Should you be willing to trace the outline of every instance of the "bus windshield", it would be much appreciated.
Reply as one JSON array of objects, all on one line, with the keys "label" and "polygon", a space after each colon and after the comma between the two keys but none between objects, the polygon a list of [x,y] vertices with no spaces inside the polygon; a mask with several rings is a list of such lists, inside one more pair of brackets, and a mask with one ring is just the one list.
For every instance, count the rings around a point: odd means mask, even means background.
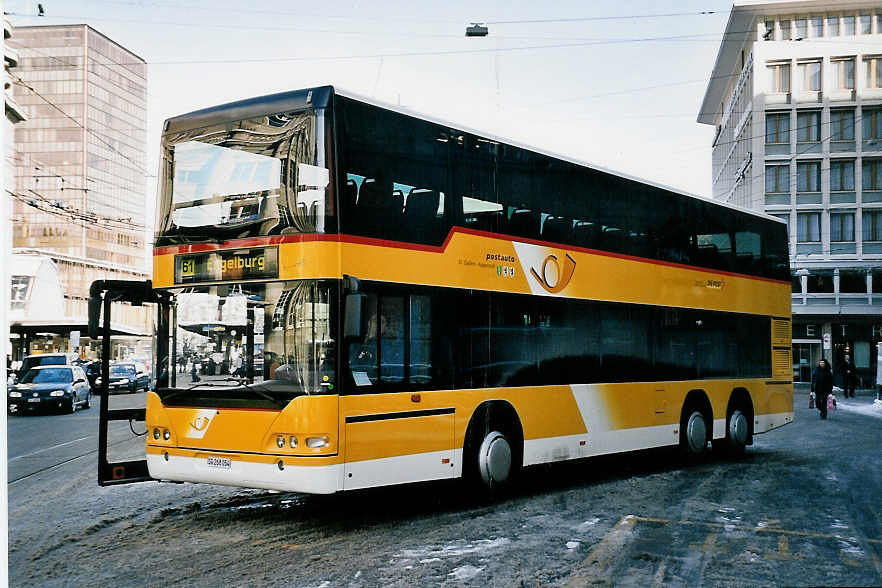
[{"label": "bus windshield", "polygon": [[295,397],[306,394],[335,393],[335,348],[332,328],[336,290],[330,282],[300,281],[265,283],[246,283],[190,288],[176,293],[173,309],[176,319],[176,349],[172,355],[174,382],[170,388],[159,393],[166,405],[260,407],[273,405],[282,406]]},{"label": "bus windshield", "polygon": [[329,175],[328,170],[316,166],[315,114],[311,111],[275,114],[198,129],[166,134],[163,139],[163,164],[157,241],[157,245],[242,238],[285,233],[323,232],[327,212],[325,204]]}]

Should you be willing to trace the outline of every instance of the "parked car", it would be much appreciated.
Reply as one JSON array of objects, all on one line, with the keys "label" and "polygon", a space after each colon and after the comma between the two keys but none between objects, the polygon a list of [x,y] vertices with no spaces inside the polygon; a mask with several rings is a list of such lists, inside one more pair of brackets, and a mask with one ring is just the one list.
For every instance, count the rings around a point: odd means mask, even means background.
[{"label": "parked car", "polygon": [[18,383],[8,387],[7,398],[8,410],[11,414],[26,411],[57,409],[72,413],[81,405],[85,408],[89,408],[91,404],[91,391],[85,374],[79,366],[53,365],[45,365],[30,368]]},{"label": "parked car", "polygon": [[44,354],[35,354],[29,355],[24,358],[20,367],[15,374],[16,381],[21,380],[28,371],[33,367],[49,365],[74,365],[74,362],[78,360],[77,354],[73,353],[48,353]]},{"label": "parked car", "polygon": [[[149,387],[149,378],[148,374],[138,368],[135,363],[127,362],[115,362],[110,365],[110,370],[109,393],[129,392],[134,393],[141,389],[147,391]],[[100,375],[96,379],[96,386],[100,387],[102,384],[102,379]]]}]

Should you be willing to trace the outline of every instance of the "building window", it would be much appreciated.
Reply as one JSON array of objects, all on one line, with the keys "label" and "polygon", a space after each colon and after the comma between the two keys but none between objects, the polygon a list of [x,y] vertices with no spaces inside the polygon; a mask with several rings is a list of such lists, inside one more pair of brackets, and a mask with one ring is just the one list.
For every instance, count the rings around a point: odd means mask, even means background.
[{"label": "building window", "polygon": [[867,66],[866,70],[867,74],[867,88],[882,88],[882,56],[873,56],[871,57],[866,57],[864,60]]},{"label": "building window", "polygon": [[820,181],[821,177],[820,168],[820,162],[816,161],[797,162],[797,192],[820,192]]},{"label": "building window", "polygon": [[840,270],[839,277],[839,293],[867,293],[867,272],[859,270]]},{"label": "building window", "polygon": [[816,142],[820,141],[820,131],[821,115],[820,111],[806,111],[797,113],[797,141],[801,143],[808,142]]},{"label": "building window", "polygon": [[836,141],[854,141],[854,109],[832,109],[830,113],[830,126],[831,140]]},{"label": "building window", "polygon": [[878,159],[864,159],[862,165],[862,186],[864,191],[871,191],[882,190],[882,160]]},{"label": "building window", "polygon": [[839,16],[828,16],[826,20],[827,30],[827,36],[840,36]]},{"label": "building window", "polygon": [[774,40],[775,20],[767,20],[764,24],[764,29],[763,40]]},{"label": "building window", "polygon": [[820,91],[821,87],[821,61],[811,61],[807,62],[798,63],[800,86],[801,91]]},{"label": "building window", "polygon": [[790,177],[789,165],[767,165],[765,169],[766,177],[766,185],[765,189],[766,193],[790,193],[789,181]]},{"label": "building window", "polygon": [[855,34],[855,20],[854,16],[843,16],[842,22],[843,24],[843,31],[844,35],[849,36]]},{"label": "building window", "polygon": [[840,59],[832,60],[832,64],[835,72],[837,88],[840,89],[854,90],[854,75],[855,71],[853,58],[848,58],[846,59]]},{"label": "building window", "polygon": [[830,188],[832,192],[850,191],[854,191],[854,161],[849,161],[831,160],[830,167]]},{"label": "building window", "polygon": [[863,241],[882,241],[882,210],[876,211],[869,211],[865,210],[862,215],[862,225]]},{"label": "building window", "polygon": [[807,277],[807,293],[819,293],[830,294],[834,293],[833,270],[812,270],[810,274]]},{"label": "building window", "polygon": [[810,26],[808,33],[810,37],[823,37],[823,18],[820,16],[814,16],[809,19]]},{"label": "building window", "polygon": [[830,215],[830,238],[832,242],[854,242],[854,213],[836,213]]},{"label": "building window", "polygon": [[795,35],[797,39],[805,39],[807,36],[807,22],[806,18],[798,18],[794,19],[795,31]]},{"label": "building window", "polygon": [[871,34],[871,16],[868,14],[861,14],[859,17],[859,26],[861,34]]},{"label": "building window", "polygon": [[790,214],[772,214],[770,215],[783,221],[784,221],[787,227],[788,240],[789,240],[790,230]]},{"label": "building window", "polygon": [[810,213],[797,213],[797,241],[803,243],[820,242],[820,212],[814,212]]},{"label": "building window", "polygon": [[781,33],[781,40],[791,40],[791,21],[788,19],[783,19],[779,21]]},{"label": "building window", "polygon": [[771,76],[770,83],[770,91],[773,93],[786,93],[790,91],[790,63],[772,63],[768,67]]},{"label": "building window", "polygon": [[878,140],[882,139],[882,109],[874,109],[864,108],[862,117],[863,121],[863,138],[865,141],[872,140]]},{"label": "building window", "polygon": [[766,128],[767,132],[766,139],[766,143],[770,144],[785,143],[790,143],[790,113],[786,113],[766,114]]}]

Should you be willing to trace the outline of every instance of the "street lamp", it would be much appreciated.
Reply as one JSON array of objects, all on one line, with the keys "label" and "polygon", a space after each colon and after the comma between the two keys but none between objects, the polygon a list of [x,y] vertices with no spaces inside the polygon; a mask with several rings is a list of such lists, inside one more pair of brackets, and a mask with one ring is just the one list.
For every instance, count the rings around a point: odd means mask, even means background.
[{"label": "street lamp", "polygon": [[472,23],[472,25],[467,27],[465,35],[467,37],[486,37],[488,34],[488,28],[481,23]]}]

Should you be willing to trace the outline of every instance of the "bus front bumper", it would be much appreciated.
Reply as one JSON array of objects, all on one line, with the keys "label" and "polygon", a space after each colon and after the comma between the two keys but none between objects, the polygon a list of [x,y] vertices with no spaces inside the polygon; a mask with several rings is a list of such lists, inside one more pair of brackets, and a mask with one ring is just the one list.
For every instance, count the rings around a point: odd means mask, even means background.
[{"label": "bus front bumper", "polygon": [[330,494],[342,489],[343,464],[338,456],[301,458],[264,455],[247,455],[216,452],[191,451],[185,452],[164,450],[157,453],[148,451],[147,460],[150,476],[158,480],[180,482],[205,483],[291,492],[299,492],[317,494]]}]

